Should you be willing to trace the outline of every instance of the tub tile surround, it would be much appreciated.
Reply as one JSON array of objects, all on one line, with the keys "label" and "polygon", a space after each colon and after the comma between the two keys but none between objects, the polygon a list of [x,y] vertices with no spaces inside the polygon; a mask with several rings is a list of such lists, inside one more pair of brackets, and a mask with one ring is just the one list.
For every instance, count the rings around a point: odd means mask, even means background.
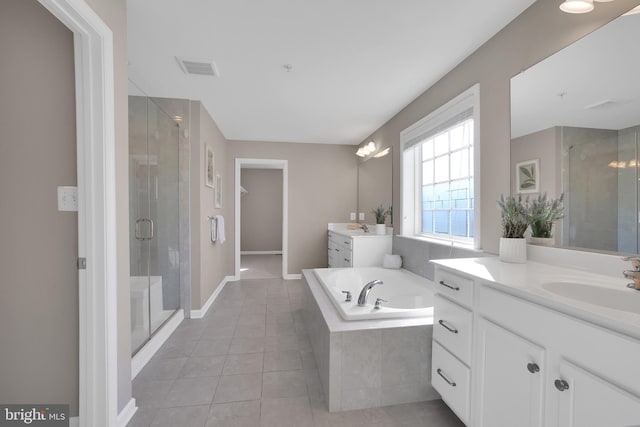
[{"label": "tub tile surround", "polygon": [[[246,280],[228,283],[204,318],[184,321],[133,382],[133,394],[139,408],[128,426],[215,427],[231,426],[262,427],[289,426],[332,427],[463,426],[446,405],[440,400],[330,413],[319,375],[321,364],[316,363],[302,314],[305,282],[277,280]],[[394,328],[377,335],[381,342],[388,332],[389,345],[415,345],[402,329]],[[375,383],[389,384],[388,395],[407,393],[380,369]],[[235,334],[239,325],[252,325],[263,332],[262,336],[244,337]],[[399,356],[390,348],[382,348],[378,361]],[[353,390],[354,400],[367,399],[367,390]],[[376,399],[379,404],[390,404],[383,391]],[[405,378],[407,373],[398,370],[397,380]],[[246,328],[239,328],[239,335],[245,335]],[[419,340],[430,343],[430,339],[423,336]],[[358,337],[367,343],[368,337]]]},{"label": "tub tile surround", "polygon": [[468,249],[462,248],[458,246],[451,246],[445,242],[441,243],[437,243],[418,238],[396,235],[393,236],[393,254],[401,255],[403,263],[403,268],[430,280],[434,280],[435,267],[429,260],[457,258],[480,257],[491,256],[478,250]]},{"label": "tub tile surround", "polygon": [[339,316],[312,270],[305,270],[302,275],[306,283],[303,310],[305,322],[315,357],[322,386],[330,412],[369,408],[439,399],[439,395],[430,385],[432,319],[422,318],[388,319],[352,321],[345,321]]}]

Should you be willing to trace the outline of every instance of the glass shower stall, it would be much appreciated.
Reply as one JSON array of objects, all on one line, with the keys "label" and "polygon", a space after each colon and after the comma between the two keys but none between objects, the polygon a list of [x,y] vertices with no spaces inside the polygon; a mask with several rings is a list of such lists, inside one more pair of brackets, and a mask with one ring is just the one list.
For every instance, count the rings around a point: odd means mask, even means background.
[{"label": "glass shower stall", "polygon": [[130,283],[132,354],[136,353],[181,305],[180,280],[179,188],[179,124],[159,107],[152,99],[144,96],[129,96],[129,159]]}]

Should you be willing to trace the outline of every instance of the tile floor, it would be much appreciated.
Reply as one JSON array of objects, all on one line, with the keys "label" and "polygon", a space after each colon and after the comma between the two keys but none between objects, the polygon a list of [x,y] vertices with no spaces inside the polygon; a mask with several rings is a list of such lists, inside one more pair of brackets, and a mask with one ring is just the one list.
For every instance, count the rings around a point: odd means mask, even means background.
[{"label": "tile floor", "polygon": [[282,255],[241,255],[241,270],[240,274],[242,280],[254,279],[277,278],[282,278]]},{"label": "tile floor", "polygon": [[408,426],[450,427],[463,425],[441,400],[335,413],[327,411],[315,361],[300,313],[302,281],[265,280],[244,280],[227,284],[203,320],[185,320],[133,382],[133,394],[139,409],[128,426],[213,427],[375,427]]}]

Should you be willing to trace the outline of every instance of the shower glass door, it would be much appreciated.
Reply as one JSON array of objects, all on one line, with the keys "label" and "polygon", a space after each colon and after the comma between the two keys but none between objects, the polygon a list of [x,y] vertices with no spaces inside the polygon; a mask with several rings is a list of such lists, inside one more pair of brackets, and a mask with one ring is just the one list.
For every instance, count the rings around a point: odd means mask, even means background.
[{"label": "shower glass door", "polygon": [[178,152],[179,126],[149,98],[140,96],[129,96],[129,109],[130,252],[131,290],[131,319],[132,353],[136,353],[180,305],[179,264],[179,189],[178,185],[179,173]]}]

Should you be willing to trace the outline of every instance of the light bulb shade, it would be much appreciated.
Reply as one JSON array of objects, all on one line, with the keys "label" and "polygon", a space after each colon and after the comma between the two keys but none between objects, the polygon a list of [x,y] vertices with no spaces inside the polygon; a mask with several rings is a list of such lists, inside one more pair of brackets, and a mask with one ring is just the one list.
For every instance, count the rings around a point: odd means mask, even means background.
[{"label": "light bulb shade", "polygon": [[357,150],[356,155],[360,157],[365,157],[366,155],[364,147],[361,147]]},{"label": "light bulb shade", "polygon": [[370,153],[375,151],[376,149],[375,143],[372,141],[370,141],[366,146]]},{"label": "light bulb shade", "polygon": [[594,9],[593,0],[566,0],[559,6],[562,11],[569,13],[577,14],[581,13],[586,13],[591,11]]}]

